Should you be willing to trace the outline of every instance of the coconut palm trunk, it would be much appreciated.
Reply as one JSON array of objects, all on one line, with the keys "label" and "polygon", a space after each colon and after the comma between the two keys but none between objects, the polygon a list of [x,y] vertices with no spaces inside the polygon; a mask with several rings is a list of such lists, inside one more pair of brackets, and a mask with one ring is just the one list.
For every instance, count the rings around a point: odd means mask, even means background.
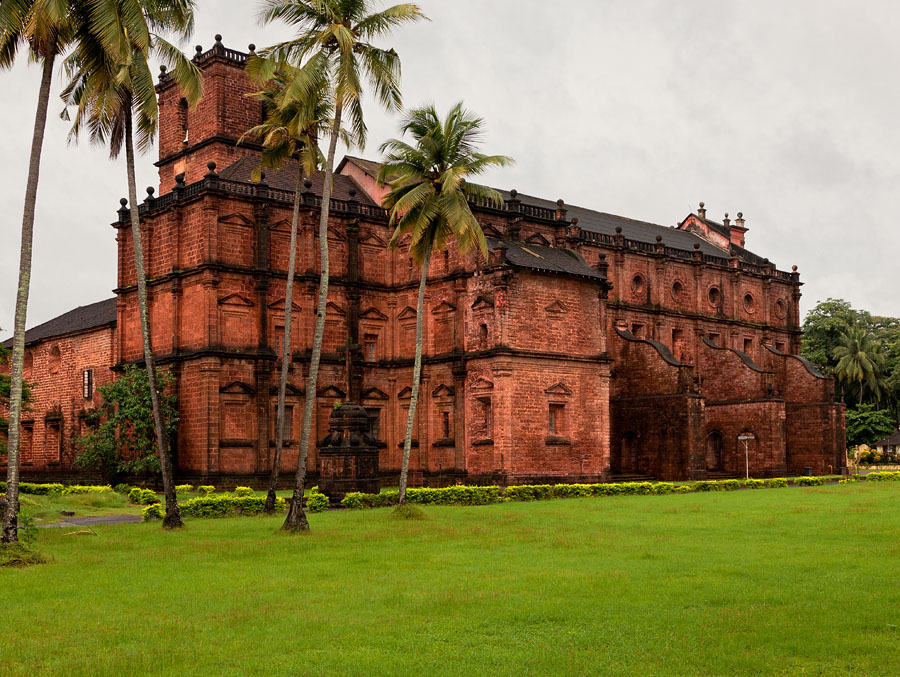
[{"label": "coconut palm trunk", "polygon": [[429,266],[433,248],[433,243],[429,243],[424,256],[418,291],[416,329],[416,345],[412,389],[404,441],[398,499],[400,504],[406,504],[408,471],[411,448],[412,434],[419,392],[422,362],[424,313],[424,298]]},{"label": "coconut palm trunk", "polygon": [[281,364],[278,392],[275,439],[275,449],[271,480],[263,512],[269,514],[273,513],[275,508],[276,492],[279,476],[284,436],[285,393],[290,363],[292,359],[291,340],[293,294],[296,259],[296,246],[303,176],[302,168],[298,166],[298,174],[292,220],[285,299],[285,317],[284,334],[282,343]]},{"label": "coconut palm trunk", "polygon": [[178,528],[183,526],[177,501],[174,482],[172,461],[169,453],[167,437],[159,399],[155,361],[152,348],[142,238],[140,227],[135,174],[135,162],[132,132],[132,117],[130,97],[125,104],[124,143],[125,145],[131,225],[137,282],[138,301],[144,357],[148,378],[153,416],[164,489],[166,512],[163,522],[165,528]]},{"label": "coconut palm trunk", "polygon": [[342,104],[339,100],[335,108],[335,115],[326,163],[323,187],[319,231],[321,263],[320,285],[317,306],[316,321],[313,338],[309,372],[307,380],[296,479],[294,490],[286,520],[282,528],[288,531],[309,531],[309,524],[302,505],[305,486],[312,419],[315,404],[318,372],[322,348],[329,281],[328,227],[334,163],[336,148],[341,126]]},{"label": "coconut palm trunk", "polygon": [[9,543],[18,541],[17,517],[19,506],[19,473],[20,461],[19,448],[23,385],[23,371],[27,307],[30,287],[33,233],[42,148],[45,132],[49,98],[55,54],[51,52],[44,58],[33,135],[26,189],[21,238],[19,277],[14,320],[14,336],[11,360],[11,372],[7,460],[8,464],[6,493],[7,505],[3,518],[0,542]]}]

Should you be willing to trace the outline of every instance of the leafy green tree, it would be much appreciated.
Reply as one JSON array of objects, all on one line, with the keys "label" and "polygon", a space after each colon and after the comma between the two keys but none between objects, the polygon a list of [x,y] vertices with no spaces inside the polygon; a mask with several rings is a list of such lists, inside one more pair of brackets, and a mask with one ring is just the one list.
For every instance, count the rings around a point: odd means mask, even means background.
[{"label": "leafy green tree", "polygon": [[871,444],[891,434],[896,428],[895,422],[887,412],[878,408],[872,404],[861,404],[855,407],[847,409],[846,418],[847,447],[854,447],[860,444]]},{"label": "leafy green tree", "polygon": [[76,109],[70,138],[77,139],[80,131],[86,127],[92,142],[109,145],[111,158],[118,157],[123,147],[125,151],[131,227],[137,282],[137,290],[144,359],[148,376],[158,449],[166,499],[166,515],[162,525],[168,529],[182,526],[175,489],[172,461],[167,447],[166,424],[162,415],[152,346],[142,240],[139,220],[134,161],[135,136],[139,150],[145,151],[152,145],[158,126],[159,113],[150,63],[151,57],[170,63],[170,72],[190,105],[195,105],[202,93],[202,80],[198,69],[180,50],[159,35],[159,30],[189,36],[193,26],[193,0],[95,0],[90,4],[91,40],[80,41],[65,62],[69,83],[63,91],[63,101]]},{"label": "leafy green tree", "polygon": [[[129,364],[120,378],[98,388],[102,401],[101,407],[89,414],[87,421],[92,430],[76,440],[77,455],[74,463],[80,468],[101,470],[111,484],[119,483],[124,475],[161,471],[149,383],[146,370]],[[166,425],[165,433],[169,441],[174,440],[177,432],[178,418],[175,395],[171,392],[175,379],[171,372],[158,370],[156,382],[160,392],[160,404]]]},{"label": "leafy green tree", "polygon": [[[285,317],[277,400],[275,448],[271,478],[264,511],[269,514],[274,513],[284,437],[285,394],[289,367],[292,359],[291,345],[293,296],[296,259],[297,234],[304,176],[311,176],[317,172],[322,160],[322,155],[317,145],[317,133],[328,131],[333,113],[332,101],[322,97],[329,92],[324,84],[303,98],[285,97],[286,86],[296,75],[296,69],[286,64],[265,85],[264,89],[252,95],[262,102],[266,115],[264,122],[248,131],[245,136],[260,138],[264,148],[261,161],[262,166],[277,169],[298,155],[299,161],[292,219],[285,298]],[[260,169],[254,178],[260,179]]]},{"label": "leafy green tree", "polygon": [[25,194],[21,231],[19,271],[14,321],[14,331],[10,381],[8,435],[7,490],[7,507],[3,516],[0,542],[18,542],[17,518],[18,506],[20,421],[23,403],[23,366],[27,309],[30,286],[34,222],[42,151],[53,70],[57,59],[69,46],[75,33],[77,18],[74,14],[74,4],[65,0],[3,0],[0,4],[0,70],[12,67],[21,49],[29,59],[40,64],[42,73],[36,109]]},{"label": "leafy green tree", "polygon": [[861,325],[868,326],[872,320],[868,313],[853,309],[847,300],[830,298],[820,302],[808,312],[803,324],[803,338],[802,355],[830,374],[838,362],[834,355],[834,350],[839,344],[840,337],[853,326]]},{"label": "leafy green tree", "polygon": [[486,257],[487,246],[484,234],[469,206],[469,200],[503,205],[502,196],[495,190],[468,181],[490,168],[510,165],[512,161],[507,156],[482,154],[477,149],[483,133],[483,119],[470,114],[459,102],[442,121],[433,106],[412,109],[402,124],[402,134],[411,134],[413,145],[397,138],[385,142],[380,149],[386,154],[378,178],[381,185],[389,184],[391,189],[382,202],[390,214],[390,225],[395,228],[390,244],[394,248],[404,236],[410,235],[409,254],[421,267],[417,304],[416,345],[411,398],[404,440],[399,493],[399,504],[405,503],[411,438],[418,398],[422,363],[424,296],[432,252],[435,248],[442,249],[453,239],[462,254],[478,249]]},{"label": "leafy green tree", "polygon": [[362,78],[366,77],[380,103],[387,109],[399,110],[402,106],[399,85],[400,61],[396,52],[375,47],[370,41],[384,36],[397,26],[424,18],[419,8],[412,4],[399,4],[379,12],[371,12],[371,0],[264,0],[261,16],[264,22],[283,21],[298,30],[297,37],[260,51],[260,59],[250,61],[249,72],[259,81],[267,81],[286,65],[294,66],[293,77],[285,83],[282,99],[299,101],[312,97],[332,101],[334,110],[324,176],[319,231],[321,269],[316,323],[313,338],[294,492],[283,528],[289,531],[304,531],[310,529],[302,506],[312,419],[324,328],[329,278],[327,234],[336,147],[345,115],[352,137],[361,147],[365,144],[366,134],[361,97],[363,91]]},{"label": "leafy green tree", "polygon": [[838,345],[834,348],[833,355],[837,362],[834,368],[834,375],[845,385],[845,392],[854,392],[859,403],[869,399],[880,401],[885,388],[885,359],[872,337],[863,326],[856,325],[849,328],[838,338]]}]

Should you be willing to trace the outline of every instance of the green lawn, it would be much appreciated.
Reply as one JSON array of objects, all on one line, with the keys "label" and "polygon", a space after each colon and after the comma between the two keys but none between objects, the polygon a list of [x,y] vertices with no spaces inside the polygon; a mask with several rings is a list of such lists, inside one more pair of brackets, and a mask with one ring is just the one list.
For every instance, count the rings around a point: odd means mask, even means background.
[{"label": "green lawn", "polygon": [[900,558],[900,482],[806,488],[510,503],[481,507],[425,507],[428,521],[393,521],[388,510],[311,514],[312,534],[296,537],[276,533],[282,518],[191,519],[183,532],[163,533],[158,523],[95,527],[98,536],[67,535],[68,529],[41,530],[38,546],[52,563],[20,570],[0,569],[0,601],[4,610],[14,609],[15,621],[3,627],[1,674],[566,674],[773,674],[900,674],[900,588],[896,583]]}]

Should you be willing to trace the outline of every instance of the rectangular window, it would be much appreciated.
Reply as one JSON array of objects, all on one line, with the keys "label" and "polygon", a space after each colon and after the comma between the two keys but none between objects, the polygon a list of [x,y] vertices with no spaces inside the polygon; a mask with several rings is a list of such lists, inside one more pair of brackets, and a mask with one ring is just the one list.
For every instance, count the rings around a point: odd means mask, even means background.
[{"label": "rectangular window", "polygon": [[450,412],[444,411],[442,414],[443,434],[442,437],[445,439],[449,439],[453,436],[451,435],[450,416]]},{"label": "rectangular window", "polygon": [[548,430],[550,435],[560,435],[563,431],[563,423],[564,405],[560,404],[549,404],[548,421]]},{"label": "rectangular window", "polygon": [[481,401],[485,435],[486,438],[491,439],[493,438],[492,401],[488,398],[481,399]]},{"label": "rectangular window", "polygon": [[369,432],[376,440],[380,440],[380,416],[381,410],[378,408],[366,408],[365,410],[367,415],[369,426]]},{"label": "rectangular window", "polygon": [[746,354],[750,354],[753,348],[753,339],[745,338],[743,342],[743,352]]},{"label": "rectangular window", "polygon": [[716,345],[721,347],[721,339],[720,334],[716,333],[710,333],[709,336],[710,341]]},{"label": "rectangular window", "polygon": [[33,457],[32,453],[33,449],[33,423],[22,424],[20,443],[20,458],[23,465],[31,465],[33,461]]},{"label": "rectangular window", "polygon": [[[284,418],[282,430],[283,432],[283,440],[292,440],[293,426],[293,406],[289,405],[285,405],[284,410]],[[273,409],[272,419],[273,423],[272,429],[275,430],[275,426],[277,425],[277,413],[278,409],[277,402]]]},{"label": "rectangular window", "polygon": [[273,348],[277,356],[281,357],[284,339],[284,326],[275,325],[274,329],[273,338]]},{"label": "rectangular window", "polygon": [[91,369],[83,370],[82,382],[83,390],[83,398],[90,401],[93,397],[93,372]]},{"label": "rectangular window", "polygon": [[782,353],[786,352],[785,351],[785,343],[783,342],[776,342],[775,346],[776,350]]},{"label": "rectangular window", "polygon": [[377,360],[377,334],[365,334],[363,344],[365,357],[366,361],[373,362]]},{"label": "rectangular window", "polygon": [[641,323],[632,323],[631,328],[631,333],[637,338],[644,339],[644,325]]}]

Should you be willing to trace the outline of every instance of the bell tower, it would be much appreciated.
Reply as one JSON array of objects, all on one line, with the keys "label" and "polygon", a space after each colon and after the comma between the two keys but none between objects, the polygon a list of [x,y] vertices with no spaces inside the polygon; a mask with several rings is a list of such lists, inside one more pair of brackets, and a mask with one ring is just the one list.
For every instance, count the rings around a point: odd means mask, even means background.
[{"label": "bell tower", "polygon": [[207,162],[214,161],[221,170],[246,155],[260,155],[260,146],[251,140],[238,144],[239,139],[249,129],[262,121],[262,104],[246,95],[258,90],[247,75],[245,69],[248,57],[254,53],[255,46],[251,44],[247,53],[226,48],[221,41],[222,35],[216,35],[214,44],[207,52],[197,45],[193,62],[201,71],[203,79],[203,96],[195,109],[191,110],[170,73],[161,68],[157,90],[160,113],[159,136],[159,160],[155,163],[159,171],[159,195],[167,193],[175,183],[175,176],[183,173],[187,184],[200,180],[207,171]]}]

